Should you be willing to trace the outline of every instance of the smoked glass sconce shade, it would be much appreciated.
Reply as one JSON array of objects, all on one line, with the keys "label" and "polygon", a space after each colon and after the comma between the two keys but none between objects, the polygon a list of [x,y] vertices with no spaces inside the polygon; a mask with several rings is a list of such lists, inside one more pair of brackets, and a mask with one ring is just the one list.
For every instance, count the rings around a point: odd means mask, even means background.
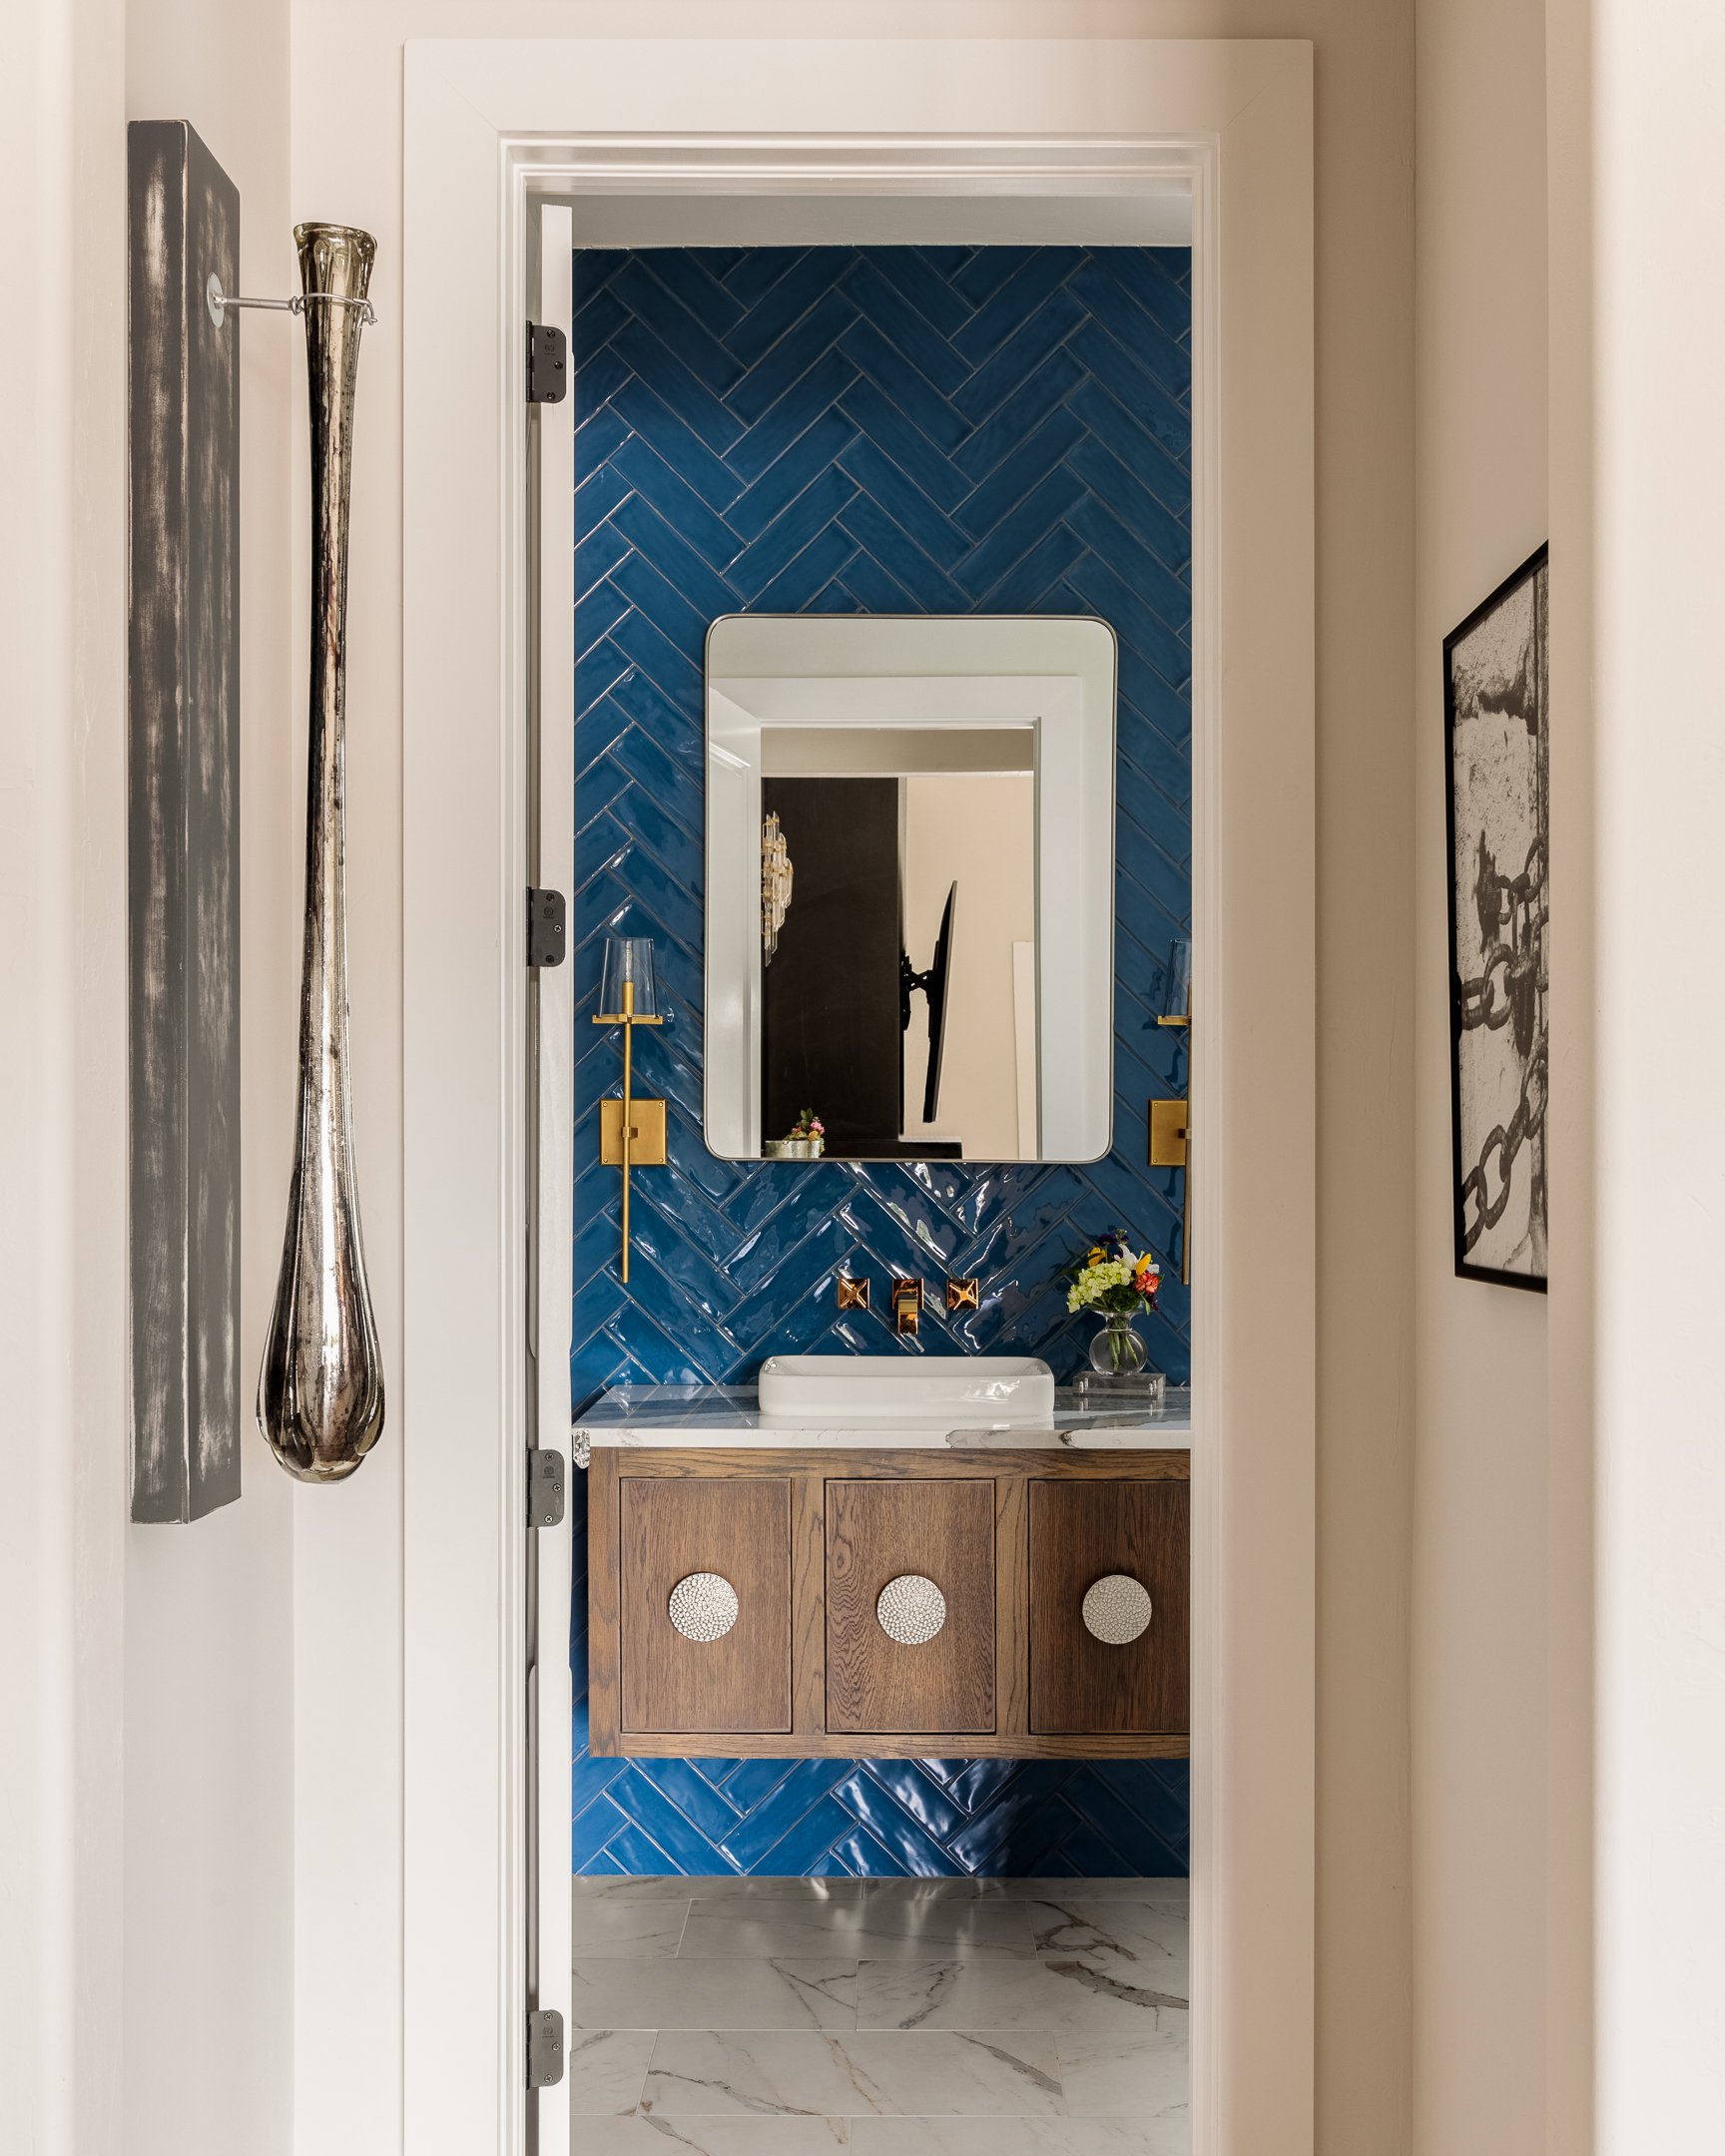
[{"label": "smoked glass sconce shade", "polygon": [[[610,936],[604,948],[600,1002],[601,1019],[620,1019],[627,1011],[639,1020],[659,1017],[653,939]],[[632,1003],[625,991],[633,987]]]},{"label": "smoked glass sconce shade", "polygon": [[1192,943],[1189,939],[1176,939],[1171,945],[1166,967],[1164,989],[1160,1016],[1164,1021],[1189,1019],[1191,1007]]}]

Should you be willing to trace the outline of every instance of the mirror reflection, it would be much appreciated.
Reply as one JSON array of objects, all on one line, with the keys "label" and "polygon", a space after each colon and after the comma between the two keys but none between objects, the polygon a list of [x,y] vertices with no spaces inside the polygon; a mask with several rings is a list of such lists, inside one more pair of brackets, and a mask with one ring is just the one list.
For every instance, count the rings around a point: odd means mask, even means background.
[{"label": "mirror reflection", "polygon": [[1078,619],[743,617],[715,623],[708,645],[708,1144],[728,1157],[1004,1161],[1094,1159],[1108,1149],[1111,1056],[1113,638],[1102,622]]}]

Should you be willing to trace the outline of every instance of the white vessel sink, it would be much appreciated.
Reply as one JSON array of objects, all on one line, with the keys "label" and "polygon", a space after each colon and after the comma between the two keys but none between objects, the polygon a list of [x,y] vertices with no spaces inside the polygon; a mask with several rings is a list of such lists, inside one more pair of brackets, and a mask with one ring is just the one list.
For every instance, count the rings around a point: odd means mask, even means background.
[{"label": "white vessel sink", "polygon": [[759,1374],[759,1402],[763,1417],[805,1425],[928,1421],[951,1425],[1039,1424],[1052,1420],[1055,1384],[1050,1367],[1039,1358],[1001,1355],[964,1356],[794,1354],[768,1357]]}]

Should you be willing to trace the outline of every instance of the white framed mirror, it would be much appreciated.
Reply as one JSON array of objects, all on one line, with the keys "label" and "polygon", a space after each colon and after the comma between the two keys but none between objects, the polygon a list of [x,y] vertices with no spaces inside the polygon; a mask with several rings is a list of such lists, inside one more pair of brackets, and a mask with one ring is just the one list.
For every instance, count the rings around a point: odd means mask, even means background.
[{"label": "white framed mirror", "polygon": [[1108,623],[1089,617],[730,615],[713,622],[706,643],[706,1144],[720,1157],[1086,1162],[1108,1152],[1112,1131],[1115,640]]}]

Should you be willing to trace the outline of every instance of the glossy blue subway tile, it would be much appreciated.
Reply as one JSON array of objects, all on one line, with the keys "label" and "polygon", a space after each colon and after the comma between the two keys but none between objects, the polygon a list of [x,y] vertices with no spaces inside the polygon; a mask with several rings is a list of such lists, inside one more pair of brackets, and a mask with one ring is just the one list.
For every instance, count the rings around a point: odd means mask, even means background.
[{"label": "glossy blue subway tile", "polygon": [[831,468],[857,431],[841,408],[828,408],[802,433],[747,487],[727,513],[727,527],[745,543],[756,539],[806,489]]},{"label": "glossy blue subway tile", "polygon": [[1139,364],[1130,351],[1091,315],[1081,313],[1070,340],[1071,352],[1095,382],[1123,407],[1139,424],[1153,434],[1171,454],[1184,458],[1190,450],[1191,426],[1190,415],[1162,381]]},{"label": "glossy blue subway tile", "polygon": [[943,395],[949,397],[968,377],[972,369],[941,330],[905,297],[902,291],[871,262],[864,260],[845,278],[845,292],[860,316]]},{"label": "glossy blue subway tile", "polygon": [[[615,408],[634,430],[714,509],[723,512],[740,490],[739,483],[722,459],[671,405],[638,377],[631,376],[614,391]],[[576,372],[579,377],[580,361],[577,353]]]},{"label": "glossy blue subway tile", "polygon": [[[855,261],[870,270],[942,336],[949,338],[971,318],[973,310],[969,302],[953,289],[949,276],[936,267],[927,251],[910,247],[867,247],[851,251]],[[847,287],[855,293],[854,271]]]},{"label": "glossy blue subway tile", "polygon": [[[1171,1253],[1178,1236],[1175,1177],[1142,1166],[1143,1093],[1166,1081],[1148,1025],[1166,936],[1188,917],[1189,353],[1179,256],[1094,261],[1076,250],[696,251],[585,259],[589,353],[575,340],[583,540],[622,535],[584,556],[590,575],[577,607],[575,986],[586,1023],[606,932],[654,933],[675,1028],[642,1039],[640,1071],[670,1102],[670,1166],[637,1182],[643,1233],[627,1294],[616,1276],[616,1179],[596,1164],[596,1101],[618,1083],[614,1035],[578,1042],[574,1398],[615,1380],[746,1379],[772,1351],[1026,1348],[1070,1372],[1094,1327],[1067,1314],[1056,1269],[1080,1242],[1117,1221]],[[775,608],[1101,612],[1121,635],[1118,1120],[1113,1154],[1093,1167],[824,1164],[814,1171],[716,1161],[701,1140],[702,636],[715,612]],[[955,1869],[1164,1871],[1180,1859],[1185,1784],[1096,1763],[759,1761],[591,1762],[579,1717],[574,1735],[579,1860],[587,1870],[889,1875]],[[876,1313],[836,1313],[831,1278],[838,1269],[977,1270],[984,1307],[952,1324],[936,1306],[916,1344],[899,1343]],[[1188,1301],[1169,1288],[1146,1333],[1169,1368],[1184,1369]],[[666,363],[685,314],[697,325]]]},{"label": "glossy blue subway tile", "polygon": [[969,596],[872,497],[859,493],[850,503],[841,521],[845,530],[862,554],[870,558],[903,589],[917,594],[919,603],[912,612],[970,612]]},{"label": "glossy blue subway tile", "polygon": [[[607,293],[652,332],[713,397],[722,399],[746,373],[743,362],[671,288],[658,265],[660,251],[640,252],[615,275]],[[711,292],[689,289],[698,273],[692,263],[683,279],[693,301],[708,303],[710,321],[715,307],[734,320],[737,309],[715,280],[709,280]],[[657,382],[662,368],[638,358],[633,361],[639,371]]]},{"label": "glossy blue subway tile", "polygon": [[798,612],[807,610],[831,580],[841,574],[853,556],[853,543],[838,521],[820,533],[759,592],[761,612]]},{"label": "glossy blue subway tile", "polygon": [[[835,1784],[843,1779],[848,1771],[845,1763],[821,1759],[798,1761],[742,1812],[727,1832],[726,1850],[731,1859],[747,1871],[766,1869],[765,1860],[827,1800]],[[829,1846],[834,1837],[830,1833],[821,1846]]]},{"label": "glossy blue subway tile", "polygon": [[[991,590],[1028,554],[1059,538],[1062,518],[1084,500],[1084,483],[1075,472],[1056,469],[1029,491],[1027,496],[961,558],[952,573],[976,598]],[[1051,570],[1048,583],[1065,573],[1077,556],[1068,556],[1062,569]]]},{"label": "glossy blue subway tile", "polygon": [[992,295],[1012,276],[1044,251],[1039,246],[986,246],[972,249],[963,263],[954,265],[949,273],[949,280],[974,310],[984,306]]},{"label": "glossy blue subway tile", "polygon": [[829,528],[854,496],[858,488],[841,468],[830,464],[792,500],[736,559],[732,572],[736,592],[761,593],[820,534]]},{"label": "glossy blue subway tile", "polygon": [[1021,263],[971,315],[968,322],[953,334],[952,343],[973,370],[981,367],[1025,323],[1038,317],[1053,294],[1076,274],[1072,251],[1049,248],[1037,252]]},{"label": "glossy blue subway tile", "polygon": [[883,1785],[860,1766],[834,1793],[838,1804],[889,1854],[902,1874],[913,1877],[949,1877],[963,1869],[950,1852],[918,1825]]},{"label": "glossy blue subway tile", "polygon": [[[803,251],[761,251],[759,261],[775,256],[785,266],[763,287],[726,338],[730,349],[750,367],[762,360],[813,307],[833,290],[836,278],[828,250]],[[733,277],[727,286],[734,294],[738,288]]]},{"label": "glossy blue subway tile", "polygon": [[755,483],[798,437],[837,404],[856,377],[856,369],[837,346],[793,382],[759,424],[751,428],[730,451],[727,461],[739,488]]},{"label": "glossy blue subway tile", "polygon": [[869,321],[859,319],[847,333],[841,346],[846,356],[942,453],[950,454],[966,438],[971,426],[964,413],[916,365],[910,357],[893,347]]},{"label": "glossy blue subway tile", "polygon": [[728,397],[729,411],[747,427],[757,427],[804,377],[828,354],[857,320],[856,308],[837,290],[832,290],[770,346]]},{"label": "glossy blue subway tile", "polygon": [[[613,512],[612,523],[636,551],[697,616],[696,636],[703,639],[711,619],[735,608],[735,595],[723,576],[643,492],[634,492]],[[638,604],[645,605],[662,628],[667,626],[655,608],[637,594],[621,572],[615,580]],[[674,510],[687,516],[691,505],[704,512],[704,506],[691,491],[685,503],[671,505]]]},{"label": "glossy blue subway tile", "polygon": [[968,541],[951,516],[913,476],[866,437],[859,434],[841,455],[840,466],[863,497],[889,516],[931,560],[947,570],[967,549]]},{"label": "glossy blue subway tile", "polygon": [[971,428],[982,426],[1022,382],[1049,358],[1087,319],[1079,302],[1063,288],[1007,339],[956,393],[953,402]]},{"label": "glossy blue subway tile", "polygon": [[1047,595],[1083,559],[1086,549],[1083,542],[1064,524],[1059,523],[979,594],[979,610],[996,613],[1048,612]]}]

